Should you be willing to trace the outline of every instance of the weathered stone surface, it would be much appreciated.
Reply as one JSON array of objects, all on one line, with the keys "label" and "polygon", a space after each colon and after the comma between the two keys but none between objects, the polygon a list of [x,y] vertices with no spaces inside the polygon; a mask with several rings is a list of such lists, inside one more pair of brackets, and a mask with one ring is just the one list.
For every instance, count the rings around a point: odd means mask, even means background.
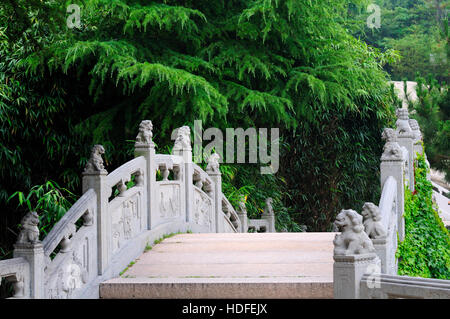
[{"label": "weathered stone surface", "polygon": [[113,279],[101,284],[101,298],[128,298],[132,295],[136,298],[332,298],[333,293],[332,282],[333,248],[332,239],[335,233],[283,233],[225,234],[183,234],[168,238],[140,257],[134,265],[125,272],[121,278]]}]

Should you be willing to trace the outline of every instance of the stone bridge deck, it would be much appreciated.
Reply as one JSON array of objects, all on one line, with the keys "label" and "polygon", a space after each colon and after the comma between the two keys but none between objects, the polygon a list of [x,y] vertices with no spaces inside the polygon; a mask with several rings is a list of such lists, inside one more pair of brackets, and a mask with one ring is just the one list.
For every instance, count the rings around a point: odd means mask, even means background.
[{"label": "stone bridge deck", "polygon": [[122,276],[105,282],[100,285],[100,298],[256,298],[333,298],[333,240],[336,233],[248,233],[226,234],[182,234],[166,239],[141,256]]}]

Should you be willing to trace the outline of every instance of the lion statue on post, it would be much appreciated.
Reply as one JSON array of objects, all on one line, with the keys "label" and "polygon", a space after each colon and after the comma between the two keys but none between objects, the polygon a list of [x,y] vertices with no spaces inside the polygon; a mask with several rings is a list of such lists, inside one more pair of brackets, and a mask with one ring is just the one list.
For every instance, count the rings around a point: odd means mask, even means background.
[{"label": "lion statue on post", "polygon": [[187,150],[191,149],[190,130],[189,126],[182,126],[176,130],[176,137],[173,149],[173,151]]},{"label": "lion statue on post", "polygon": [[151,121],[149,120],[143,120],[140,124],[139,128],[139,132],[136,138],[136,144],[152,144],[152,139],[153,135],[152,132],[153,126]]},{"label": "lion statue on post", "polygon": [[105,152],[104,146],[100,145],[94,145],[91,151],[90,160],[89,158],[88,162],[85,167],[84,173],[95,173],[99,172],[102,173],[106,173],[106,171],[104,168],[102,156]]},{"label": "lion statue on post", "polygon": [[386,237],[386,232],[384,227],[381,221],[381,214],[379,209],[374,203],[366,202],[363,206],[362,215],[364,218],[364,224],[365,232],[368,234],[369,238],[375,239],[382,238]]},{"label": "lion statue on post", "polygon": [[266,206],[263,213],[265,215],[271,216],[269,215],[274,215],[272,204],[273,203],[273,199],[270,197],[265,199],[267,200],[266,201],[265,200]]},{"label": "lion statue on post", "polygon": [[19,244],[35,243],[39,243],[39,227],[38,229],[39,221],[39,217],[37,212],[28,212],[22,219],[21,224],[22,228],[19,234],[17,242]]},{"label": "lion statue on post", "polygon": [[396,133],[399,135],[408,134],[412,133],[412,130],[410,126],[409,119],[409,114],[407,109],[402,108],[398,108],[396,111],[397,118],[396,124],[397,128]]},{"label": "lion statue on post", "polygon": [[208,164],[206,168],[206,171],[209,173],[220,173],[219,166],[219,161],[220,157],[219,154],[215,153],[212,153],[208,159]]},{"label": "lion statue on post", "polygon": [[383,160],[390,159],[394,159],[392,158],[398,159],[402,158],[402,151],[400,146],[397,142],[396,136],[396,132],[391,128],[385,128],[383,131],[382,135],[382,139],[387,141],[386,142],[383,148],[383,153],[381,159]]},{"label": "lion statue on post", "polygon": [[341,234],[337,234],[333,242],[335,247],[334,250],[334,255],[350,255],[370,253],[375,251],[372,242],[368,236],[364,231],[364,228],[362,220],[362,216],[353,210],[342,210],[337,216],[334,223],[341,232]]}]

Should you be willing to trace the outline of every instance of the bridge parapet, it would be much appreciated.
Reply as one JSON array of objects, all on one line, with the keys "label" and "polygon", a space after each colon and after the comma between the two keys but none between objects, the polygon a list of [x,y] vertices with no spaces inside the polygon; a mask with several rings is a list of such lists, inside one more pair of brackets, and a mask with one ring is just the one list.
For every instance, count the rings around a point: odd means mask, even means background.
[{"label": "bridge parapet", "polygon": [[[109,174],[104,167],[102,156],[106,150],[100,145],[95,145],[92,149],[90,158],[83,173],[82,186],[83,195],[51,230],[42,243],[28,241],[27,233],[23,236],[26,240],[17,243],[14,252],[15,258],[0,262],[0,279],[4,277],[14,283],[16,298],[98,298],[98,284],[117,275],[133,260],[137,258],[148,244],[166,234],[190,231],[198,233],[231,232],[248,232],[242,226],[242,219],[222,192],[217,153],[212,155],[206,170],[193,163],[189,127],[185,126],[177,129],[172,154],[156,154],[151,121],[141,121],[135,144],[135,157]],[[31,233],[31,239],[40,236],[36,222],[23,231]]]},{"label": "bridge parapet", "polygon": [[396,130],[388,128],[384,129],[382,136],[386,141],[381,158],[380,170],[381,180],[381,195],[378,207],[372,203],[365,203],[362,212],[362,216],[352,210],[342,210],[336,219],[335,224],[341,231],[334,240],[334,298],[354,299],[363,298],[450,298],[450,281],[433,279],[416,278],[404,276],[397,276],[397,260],[395,256],[398,244],[398,240],[402,241],[405,237],[404,214],[405,210],[404,199],[404,189],[408,186],[414,192],[414,162],[418,153],[423,155],[423,150],[420,129],[416,121],[409,119],[407,110],[402,109],[397,111],[398,120]]}]

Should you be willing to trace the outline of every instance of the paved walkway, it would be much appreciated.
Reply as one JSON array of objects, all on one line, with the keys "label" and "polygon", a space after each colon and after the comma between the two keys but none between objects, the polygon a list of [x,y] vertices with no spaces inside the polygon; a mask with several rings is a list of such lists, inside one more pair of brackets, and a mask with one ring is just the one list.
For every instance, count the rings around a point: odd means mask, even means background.
[{"label": "paved walkway", "polygon": [[445,192],[445,193],[449,192],[448,190],[437,184],[433,182],[432,181],[433,186],[439,190],[437,193],[434,189],[433,191],[433,195],[436,201],[436,203],[439,208],[439,214],[444,224],[447,228],[450,227],[450,199],[447,197],[442,195],[441,193]]},{"label": "paved walkway", "polygon": [[107,281],[101,285],[100,292],[102,298],[333,298],[333,240],[336,233],[241,233],[239,234],[183,234],[167,239],[142,255],[121,277]]}]

